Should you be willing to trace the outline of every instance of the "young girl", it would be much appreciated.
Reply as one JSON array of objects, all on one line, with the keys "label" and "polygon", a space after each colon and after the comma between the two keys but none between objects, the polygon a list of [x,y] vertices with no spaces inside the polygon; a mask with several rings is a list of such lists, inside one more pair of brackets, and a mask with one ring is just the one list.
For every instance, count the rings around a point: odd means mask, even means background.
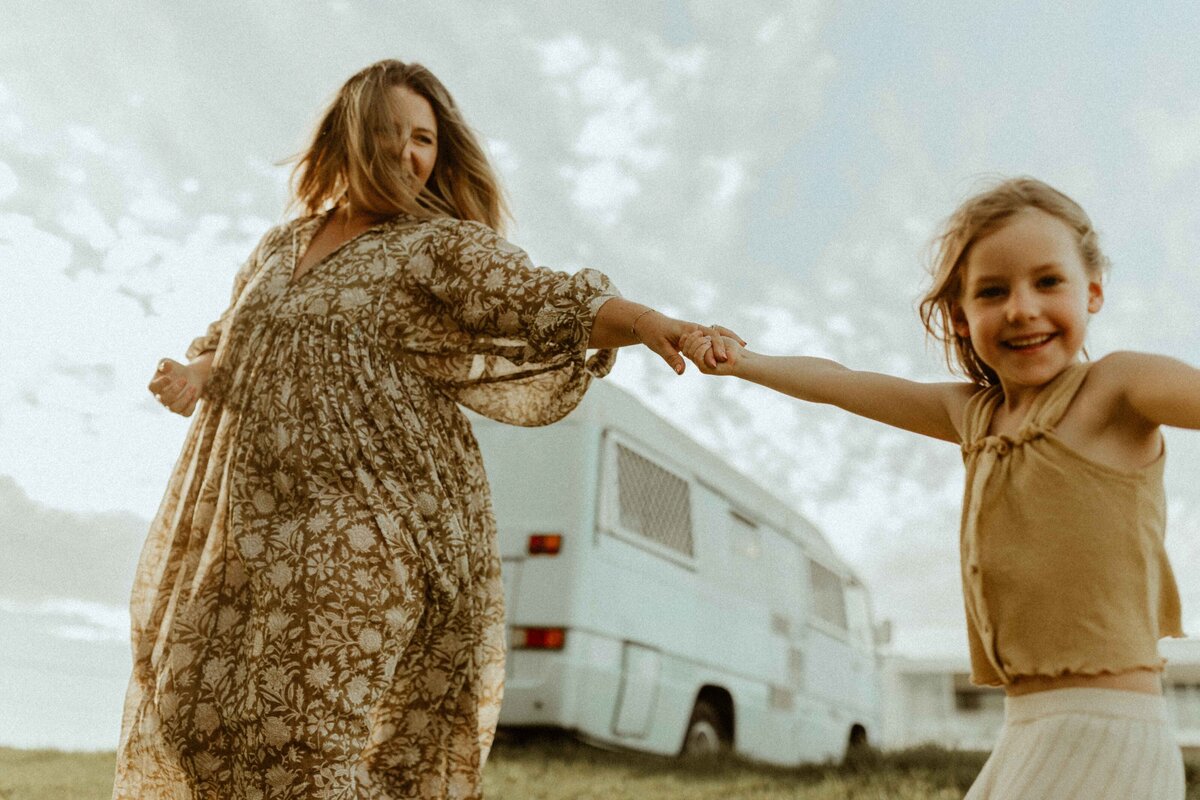
[{"label": "young girl", "polygon": [[808,401],[832,404],[860,415],[961,446],[967,472],[960,544],[973,683],[1005,687],[1005,722],[996,746],[967,799],[1184,798],[1182,757],[1166,722],[1156,640],[1181,635],[1179,595],[1163,546],[1165,521],[1163,425],[1200,429],[1200,370],[1168,357],[1131,352],[1117,352],[1093,362],[1081,360],[1088,320],[1104,303],[1102,280],[1107,263],[1090,220],[1077,203],[1039,180],[1010,179],[970,199],[951,217],[939,242],[933,285],[920,307],[928,332],[943,342],[949,365],[965,373],[970,382],[925,384],[848,368],[822,358],[761,356],[724,339],[728,359],[714,367],[704,361],[713,340],[699,331],[683,337],[684,352],[706,374],[733,375]]}]

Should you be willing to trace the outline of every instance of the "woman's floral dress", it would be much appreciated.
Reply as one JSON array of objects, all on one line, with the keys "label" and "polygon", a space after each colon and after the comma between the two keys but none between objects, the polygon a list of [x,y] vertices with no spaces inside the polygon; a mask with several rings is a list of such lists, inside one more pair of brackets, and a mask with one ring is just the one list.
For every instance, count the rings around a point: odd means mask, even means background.
[{"label": "woman's floral dress", "polygon": [[533,267],[525,254],[479,223],[401,216],[363,233],[293,280],[295,264],[323,220],[315,215],[271,229],[236,276],[232,305],[188,350],[188,358],[215,349],[211,377],[140,558],[131,603],[134,665],[125,703],[113,798],[124,800],[480,797],[480,776],[498,718],[504,675],[504,612],[495,526],[480,453],[459,403],[503,422],[529,426],[553,423],[578,404],[592,376],[607,374],[616,351],[586,355],[594,314],[616,292],[602,274],[587,269],[573,275]]}]

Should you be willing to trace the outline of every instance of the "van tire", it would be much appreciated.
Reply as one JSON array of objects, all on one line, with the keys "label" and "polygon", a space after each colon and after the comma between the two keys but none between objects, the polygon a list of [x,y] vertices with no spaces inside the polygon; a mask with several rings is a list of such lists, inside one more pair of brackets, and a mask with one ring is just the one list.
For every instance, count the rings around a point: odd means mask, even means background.
[{"label": "van tire", "polygon": [[848,737],[847,746],[843,760],[843,766],[858,769],[865,769],[869,770],[878,767],[879,754],[871,744],[869,740],[867,730],[861,725],[856,723],[851,729]]},{"label": "van tire", "polygon": [[682,756],[690,758],[709,758],[726,752],[730,749],[731,737],[719,711],[706,699],[698,699],[686,729],[682,750]]}]

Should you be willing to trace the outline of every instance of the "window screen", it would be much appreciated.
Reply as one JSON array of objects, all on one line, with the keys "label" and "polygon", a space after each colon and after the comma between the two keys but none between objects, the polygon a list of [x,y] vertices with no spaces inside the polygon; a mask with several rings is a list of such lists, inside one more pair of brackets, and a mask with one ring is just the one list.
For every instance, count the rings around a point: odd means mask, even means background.
[{"label": "window screen", "polygon": [[620,525],[627,531],[638,534],[657,544],[688,556],[693,555],[693,542],[688,483],[682,479],[628,448],[617,444],[617,455]]}]

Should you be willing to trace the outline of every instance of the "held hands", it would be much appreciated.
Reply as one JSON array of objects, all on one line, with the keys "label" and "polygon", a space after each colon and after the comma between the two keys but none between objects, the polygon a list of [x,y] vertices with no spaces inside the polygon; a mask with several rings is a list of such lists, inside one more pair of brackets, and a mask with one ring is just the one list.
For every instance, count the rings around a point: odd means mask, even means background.
[{"label": "held hands", "polygon": [[[632,330],[634,334],[643,344],[663,358],[677,374],[682,374],[686,364],[680,355],[681,351],[695,362],[702,372],[715,375],[720,363],[728,358],[729,344],[739,348],[746,343],[732,330],[720,325],[706,326],[669,317],[652,310],[635,320]],[[693,336],[710,343],[709,347],[699,354],[699,360],[686,352],[684,342]]]},{"label": "held hands", "polygon": [[192,414],[208,376],[208,371],[200,364],[183,365],[171,359],[165,358],[160,361],[153,378],[148,385],[149,390],[161,404],[173,412],[188,417]]},{"label": "held hands", "polygon": [[[735,374],[738,365],[745,356],[744,341],[730,337],[720,328],[715,328],[721,335],[709,335],[702,329],[693,330],[683,337],[680,344],[682,352],[692,361],[703,374],[724,376]],[[723,358],[713,358],[718,349],[723,354]]]}]

